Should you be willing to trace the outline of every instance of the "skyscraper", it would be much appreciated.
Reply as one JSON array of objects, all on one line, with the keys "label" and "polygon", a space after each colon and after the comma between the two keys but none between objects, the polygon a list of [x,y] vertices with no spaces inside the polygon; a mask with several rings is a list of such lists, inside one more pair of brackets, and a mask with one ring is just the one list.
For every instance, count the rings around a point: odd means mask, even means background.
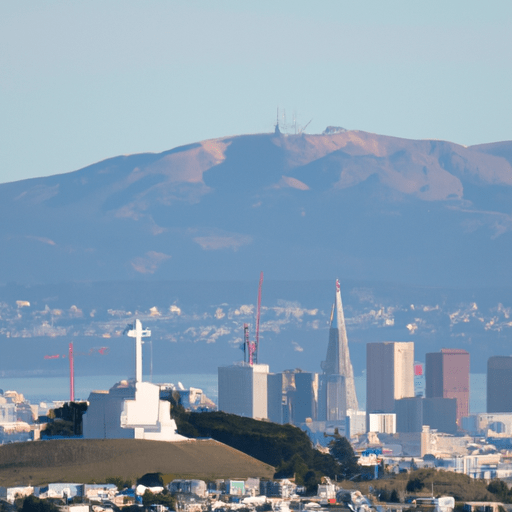
[{"label": "skyscraper", "polygon": [[512,412],[512,356],[495,356],[488,359],[487,368],[487,413],[508,412]]},{"label": "skyscraper", "polygon": [[383,342],[381,343],[367,343],[367,393],[366,410],[367,414],[380,412],[385,413],[393,412],[395,407],[395,401],[403,398],[414,397],[414,342]]},{"label": "skyscraper", "polygon": [[324,416],[326,420],[340,420],[345,418],[347,409],[358,410],[358,403],[355,388],[353,369],[350,358],[345,322],[342,304],[339,281],[336,280],[335,300],[332,309],[328,345],[326,359],[322,364],[323,371],[321,396],[319,400],[321,404],[320,416]]},{"label": "skyscraper", "polygon": [[258,364],[250,365],[247,363],[240,363],[234,365],[218,368],[218,407],[220,411],[252,418],[264,419],[268,419],[267,400],[267,378],[269,371],[269,366],[264,364]]},{"label": "skyscraper", "polygon": [[267,382],[268,403],[267,407],[269,420],[280,424],[291,423],[296,425],[305,422],[307,418],[316,420],[317,405],[318,399],[318,374],[304,372],[299,369],[295,369],[276,374],[269,374]]},{"label": "skyscraper", "polygon": [[457,398],[457,424],[460,428],[462,419],[469,415],[469,382],[470,356],[468,352],[462,349],[442,349],[439,353],[426,353],[426,398]]}]

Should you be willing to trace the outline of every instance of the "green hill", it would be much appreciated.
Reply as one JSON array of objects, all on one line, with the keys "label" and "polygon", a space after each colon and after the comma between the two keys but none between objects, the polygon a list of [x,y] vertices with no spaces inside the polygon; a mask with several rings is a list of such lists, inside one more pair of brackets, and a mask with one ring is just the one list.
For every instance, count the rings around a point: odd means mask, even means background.
[{"label": "green hill", "polygon": [[162,473],[165,482],[178,478],[197,478],[204,479],[246,477],[257,477],[272,478],[275,471],[273,467],[215,440],[194,440],[174,443],[142,440],[101,440],[63,439],[56,440],[16,443],[0,446],[0,486],[10,486],[26,484],[38,485],[50,482],[67,481],[88,483],[93,482],[104,482],[106,478],[115,476],[133,481],[147,473]]},{"label": "green hill", "polygon": [[179,433],[189,437],[210,437],[230,446],[277,468],[276,477],[282,478],[295,476],[296,483],[306,486],[308,492],[316,492],[316,487],[323,475],[338,480],[352,477],[364,470],[357,465],[353,450],[349,443],[340,436],[332,437],[332,446],[335,457],[328,453],[323,453],[313,447],[308,435],[299,428],[288,424],[282,425],[266,421],[260,421],[222,412],[193,413],[184,411],[174,400],[172,413],[177,422]]}]

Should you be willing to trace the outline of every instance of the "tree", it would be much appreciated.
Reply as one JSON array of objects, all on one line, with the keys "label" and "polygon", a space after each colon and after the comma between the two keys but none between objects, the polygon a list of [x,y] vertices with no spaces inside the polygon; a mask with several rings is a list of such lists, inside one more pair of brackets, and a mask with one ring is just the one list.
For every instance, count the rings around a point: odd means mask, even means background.
[{"label": "tree", "polygon": [[493,479],[489,484],[486,489],[497,497],[502,501],[506,503],[510,502],[511,496],[510,491],[506,483],[499,479]]},{"label": "tree", "polygon": [[47,500],[42,500],[32,495],[31,495],[24,498],[21,509],[21,512],[57,512],[60,510],[53,503]]},{"label": "tree", "polygon": [[321,477],[314,471],[309,470],[304,477],[304,484],[306,488],[306,492],[309,494],[316,494],[318,486],[321,482]]},{"label": "tree", "polygon": [[420,478],[416,477],[408,480],[406,487],[406,491],[409,492],[415,492],[421,490],[424,486],[424,485]]},{"label": "tree", "polygon": [[159,504],[165,506],[171,510],[176,510],[176,500],[166,489],[162,493],[154,494],[147,489],[142,497],[142,500],[144,507],[148,507],[154,504]]},{"label": "tree", "polygon": [[119,477],[106,477],[105,482],[109,484],[115,484],[119,491],[120,491],[126,488],[130,488],[132,484],[133,483],[129,480],[124,480]]},{"label": "tree", "polygon": [[393,489],[391,492],[389,499],[390,502],[393,503],[399,503],[400,501],[398,493],[396,489]]},{"label": "tree", "polygon": [[299,485],[305,485],[304,477],[308,473],[309,469],[308,467],[300,455],[297,452],[289,461],[281,463],[276,472],[274,478],[295,478],[295,482]]},{"label": "tree", "polygon": [[344,479],[349,478],[359,472],[359,467],[357,463],[357,459],[355,455],[352,447],[346,438],[335,433],[333,440],[329,444],[329,450],[331,454],[336,460],[340,464],[339,473]]}]

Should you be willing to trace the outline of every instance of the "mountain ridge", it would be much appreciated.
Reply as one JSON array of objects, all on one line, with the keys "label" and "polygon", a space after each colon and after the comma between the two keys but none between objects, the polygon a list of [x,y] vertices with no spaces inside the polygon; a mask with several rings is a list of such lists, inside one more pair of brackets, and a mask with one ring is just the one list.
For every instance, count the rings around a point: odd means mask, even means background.
[{"label": "mountain ridge", "polygon": [[457,286],[512,284],[512,273],[504,264],[504,255],[512,246],[512,141],[466,147],[444,141],[404,139],[358,131],[345,131],[328,135],[287,135],[265,134],[229,136],[190,144],[159,153],[147,153],[109,158],[73,172],[0,185],[0,237],[4,250],[0,256],[0,282],[36,283],[75,280],[211,278],[216,279],[243,278],[264,268],[277,278],[310,277],[314,279],[355,274],[359,278],[427,284],[444,282]]}]

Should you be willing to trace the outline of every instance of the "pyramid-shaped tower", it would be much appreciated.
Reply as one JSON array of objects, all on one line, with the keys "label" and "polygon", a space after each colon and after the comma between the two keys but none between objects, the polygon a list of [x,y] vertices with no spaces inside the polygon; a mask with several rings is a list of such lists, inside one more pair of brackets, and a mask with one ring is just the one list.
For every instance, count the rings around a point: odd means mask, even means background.
[{"label": "pyramid-shaped tower", "polygon": [[[331,314],[331,321],[329,333],[329,340],[326,359],[322,364],[325,378],[325,383],[329,381],[333,382],[337,380],[340,384],[339,391],[333,395],[327,391],[326,401],[327,411],[338,411],[342,416],[346,413],[346,409],[351,409],[358,410],[358,403],[355,388],[353,369],[350,358],[345,322],[342,304],[339,281],[336,279],[336,288],[335,299]],[[341,391],[345,396],[339,396]],[[338,402],[328,404],[334,400]]]}]

